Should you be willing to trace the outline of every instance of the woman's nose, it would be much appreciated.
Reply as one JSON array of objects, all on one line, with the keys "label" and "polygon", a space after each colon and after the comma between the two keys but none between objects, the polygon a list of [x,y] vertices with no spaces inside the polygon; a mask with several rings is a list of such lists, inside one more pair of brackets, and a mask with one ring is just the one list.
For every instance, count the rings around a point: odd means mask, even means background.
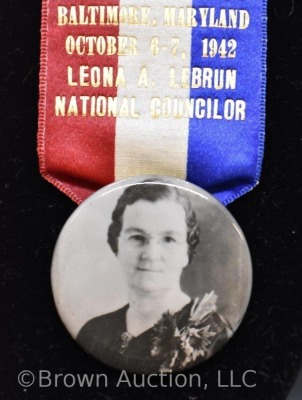
[{"label": "woman's nose", "polygon": [[160,258],[161,254],[161,246],[159,242],[153,239],[150,239],[146,244],[144,247],[142,254],[143,258],[145,258],[151,260],[155,260]]}]

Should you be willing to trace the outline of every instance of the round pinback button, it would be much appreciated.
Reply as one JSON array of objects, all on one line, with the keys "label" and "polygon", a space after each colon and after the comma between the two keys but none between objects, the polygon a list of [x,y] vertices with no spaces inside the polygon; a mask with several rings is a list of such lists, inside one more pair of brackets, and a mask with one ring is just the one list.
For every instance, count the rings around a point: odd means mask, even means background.
[{"label": "round pinback button", "polygon": [[251,290],[252,274],[250,254],[242,231],[227,209],[207,192],[192,184],[171,177],[145,176],[126,179],[107,186],[98,191],[81,204],[68,220],[58,239],[53,258],[52,269],[52,285],[56,306],[62,320],[70,333],[86,351],[99,360],[115,368],[137,373],[177,372],[193,366],[208,359],[228,341],[240,324],[248,304]]}]

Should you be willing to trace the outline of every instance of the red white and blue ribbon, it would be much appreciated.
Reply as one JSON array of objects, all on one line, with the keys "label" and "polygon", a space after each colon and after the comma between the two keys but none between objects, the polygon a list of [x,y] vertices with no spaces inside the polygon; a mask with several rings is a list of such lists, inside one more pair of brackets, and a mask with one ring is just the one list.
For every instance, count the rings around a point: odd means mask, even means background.
[{"label": "red white and blue ribbon", "polygon": [[[222,203],[227,204],[253,188],[259,182],[264,143],[266,52],[266,0],[203,1],[199,0],[131,1],[43,0],[38,147],[41,174],[78,203],[105,184],[131,176],[153,174],[173,176],[195,183],[215,195]],[[150,8],[146,13],[149,25],[129,23],[129,14],[117,25],[100,23],[100,8],[106,6],[117,6],[120,12],[134,6]],[[135,55],[99,54],[95,48],[89,50],[85,37],[127,37],[127,51],[131,53],[131,37],[137,51]],[[111,97],[120,105],[127,97],[133,113],[140,117],[119,115],[96,115],[97,104]],[[115,78],[120,66],[124,71],[126,85],[109,86],[97,81],[96,66],[102,71],[104,66],[113,68]],[[70,99],[77,98],[78,114],[72,107],[68,110]],[[137,83],[144,66],[149,80]],[[87,10],[95,6],[95,21]],[[192,20],[192,8],[197,26],[188,26]],[[82,69],[82,78],[79,71],[81,66],[87,68]],[[77,42],[80,48],[72,47]],[[165,14],[165,8],[171,10]]]}]

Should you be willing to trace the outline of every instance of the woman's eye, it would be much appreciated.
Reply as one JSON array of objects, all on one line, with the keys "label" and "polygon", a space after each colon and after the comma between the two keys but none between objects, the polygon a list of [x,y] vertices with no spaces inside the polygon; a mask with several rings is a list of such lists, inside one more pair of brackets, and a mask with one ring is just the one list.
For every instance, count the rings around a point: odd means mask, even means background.
[{"label": "woman's eye", "polygon": [[134,242],[135,243],[141,244],[145,243],[146,240],[144,236],[140,235],[133,235],[130,237],[130,241]]},{"label": "woman's eye", "polygon": [[164,238],[164,242],[167,243],[175,243],[176,241],[173,237],[167,236],[165,237]]}]

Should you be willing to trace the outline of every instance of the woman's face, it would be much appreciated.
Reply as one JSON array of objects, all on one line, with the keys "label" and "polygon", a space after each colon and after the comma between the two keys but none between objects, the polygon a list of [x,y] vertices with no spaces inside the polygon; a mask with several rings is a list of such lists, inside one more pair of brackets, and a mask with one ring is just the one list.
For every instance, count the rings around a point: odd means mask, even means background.
[{"label": "woman's face", "polygon": [[153,203],[145,200],[140,200],[131,205],[127,206],[124,212],[122,229],[118,241],[118,252],[117,256],[126,275],[127,282],[130,287],[147,292],[152,292],[179,288],[180,277],[182,270],[188,263],[187,225],[185,211],[182,205],[171,199],[163,199]]}]

